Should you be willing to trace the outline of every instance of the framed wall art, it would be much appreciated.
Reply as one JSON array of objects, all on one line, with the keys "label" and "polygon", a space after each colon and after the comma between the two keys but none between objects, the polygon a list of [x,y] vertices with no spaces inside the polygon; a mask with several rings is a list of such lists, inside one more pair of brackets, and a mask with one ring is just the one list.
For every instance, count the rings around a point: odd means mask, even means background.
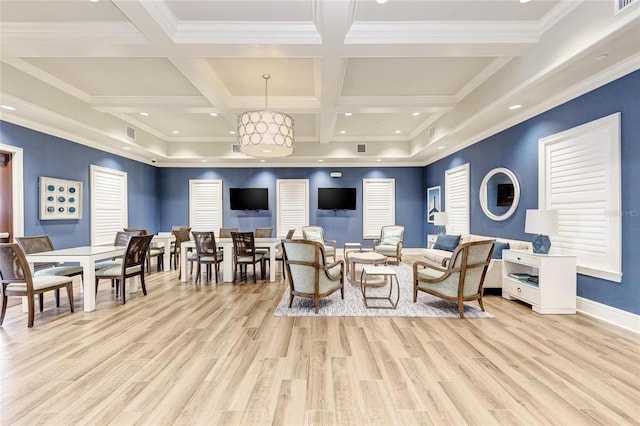
[{"label": "framed wall art", "polygon": [[41,176],[40,179],[40,220],[82,219],[82,182]]},{"label": "framed wall art", "polygon": [[434,223],[434,213],[442,211],[441,200],[441,187],[439,186],[427,188],[427,218],[428,223]]}]

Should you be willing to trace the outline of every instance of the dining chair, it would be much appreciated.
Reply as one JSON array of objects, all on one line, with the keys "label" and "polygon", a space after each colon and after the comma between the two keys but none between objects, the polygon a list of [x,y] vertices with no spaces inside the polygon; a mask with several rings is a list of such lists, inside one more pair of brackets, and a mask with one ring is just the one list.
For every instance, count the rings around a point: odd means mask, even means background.
[{"label": "dining chair", "polygon": [[292,240],[288,239],[282,241],[282,248],[286,266],[290,292],[289,308],[293,305],[294,296],[306,298],[311,298],[315,300],[315,313],[317,314],[319,310],[320,299],[329,295],[338,290],[341,290],[341,298],[344,299],[344,261],[340,260],[331,264],[327,264],[323,245],[319,242],[304,240]]},{"label": "dining chair", "polygon": [[[172,229],[172,233],[175,237],[175,241],[174,246],[170,255],[173,260],[173,266],[177,271],[178,267],[182,249],[181,246],[182,242],[189,241],[191,238],[191,227],[176,227],[178,228]],[[193,266],[193,262],[196,260],[195,255],[191,256],[187,253],[188,258],[187,259],[191,264],[191,269]]]},{"label": "dining chair", "polygon": [[446,267],[437,266],[429,262],[419,261],[413,263],[413,302],[417,302],[418,290],[447,300],[457,302],[460,317],[464,319],[464,302],[477,300],[482,310],[484,311],[482,299],[484,278],[492,256],[495,240],[479,240],[465,243],[458,245]]},{"label": "dining chair", "polygon": [[219,233],[219,238],[232,238],[232,233],[234,232],[238,232],[238,228],[220,228]]},{"label": "dining chair", "polygon": [[262,261],[263,255],[255,252],[254,232],[234,232],[231,234],[233,242],[233,283],[236,283],[236,274],[238,266],[240,266],[240,278],[242,279],[243,266],[244,270],[245,280],[247,277],[247,265],[253,265],[253,276],[254,284],[256,281],[256,263],[260,263],[261,267],[261,275],[264,280],[264,271],[262,268]]},{"label": "dining chair", "polygon": [[[0,248],[0,288],[2,300],[2,306],[0,316],[0,325],[2,325],[5,317],[9,296],[26,296],[28,309],[28,318],[27,327],[33,328],[35,316],[34,295],[39,296],[48,291],[54,291],[66,287],[70,308],[70,312],[74,313],[73,288],[73,278],[68,276],[50,275],[33,276],[24,252],[17,243],[1,243]],[[40,299],[40,311],[43,311],[42,299]],[[56,298],[56,306],[59,307],[59,298]]]},{"label": "dining chair", "polygon": [[[263,271],[266,271],[265,265],[268,263],[270,268],[270,248],[255,248],[256,252],[262,254],[263,258],[261,267]],[[254,238],[271,238],[273,233],[273,228],[269,227],[270,228],[256,228],[254,232]]]},{"label": "dining chair", "polygon": [[219,269],[219,265],[223,260],[223,256],[222,252],[218,251],[216,244],[215,236],[214,232],[197,232],[195,230],[192,234],[196,247],[197,263],[196,284],[201,277],[201,265],[206,265],[207,279],[211,279],[211,266],[214,265],[215,269],[215,282],[218,283]]},{"label": "dining chair", "polygon": [[[67,266],[59,264],[55,262],[49,262],[45,263],[35,263],[33,276],[42,276],[47,275],[73,277],[80,275],[84,286],[83,267],[78,265]],[[53,243],[48,235],[38,235],[40,236],[20,237],[15,237],[17,243],[21,248],[25,254],[29,254],[42,252],[53,251],[54,247]],[[57,288],[54,293],[56,301],[56,306],[59,306],[60,291]],[[39,293],[39,303],[40,311],[43,311],[43,293]]]},{"label": "dining chair", "polygon": [[318,242],[322,244],[323,246],[325,256],[330,257],[335,261],[336,257],[336,240],[326,240],[322,226],[311,226],[306,226],[302,227],[303,238],[306,240]]},{"label": "dining chair", "polygon": [[[155,247],[150,244],[148,251],[148,258],[146,263],[147,269],[147,273],[150,273],[151,259],[156,258],[157,271],[160,271],[164,269],[164,247]],[[128,228],[130,227],[122,229],[127,232],[139,232],[139,235],[148,235],[148,230],[141,228]]]},{"label": "dining chair", "polygon": [[[139,231],[117,231],[115,236],[113,246],[124,247],[128,246],[131,237],[140,235]],[[110,260],[102,261],[95,263],[95,270],[114,267],[118,267],[122,264],[123,256],[119,256]]]},{"label": "dining chair", "polygon": [[136,276],[140,276],[142,290],[144,295],[147,295],[144,277],[144,265],[147,258],[147,253],[149,245],[153,236],[151,235],[137,235],[130,238],[122,263],[120,265],[96,270],[95,279],[95,290],[97,295],[99,280],[104,279],[116,280],[116,297],[120,289],[122,305],[126,303],[126,294],[125,283],[127,278],[132,278]]}]

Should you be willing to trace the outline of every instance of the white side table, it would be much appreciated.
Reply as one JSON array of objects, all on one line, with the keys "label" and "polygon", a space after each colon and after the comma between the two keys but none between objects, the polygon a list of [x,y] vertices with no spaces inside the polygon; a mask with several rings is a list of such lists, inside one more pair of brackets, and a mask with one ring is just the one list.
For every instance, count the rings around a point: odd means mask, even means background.
[{"label": "white side table", "polygon": [[[362,268],[361,279],[361,289],[366,308],[389,309],[395,309],[398,303],[400,294],[396,271],[390,267],[386,266],[366,265]],[[389,292],[387,296],[367,296],[367,288],[381,288],[389,284]],[[381,300],[388,301],[390,305],[369,305],[370,300]],[[394,284],[395,281],[396,294],[395,301],[392,299]]]}]

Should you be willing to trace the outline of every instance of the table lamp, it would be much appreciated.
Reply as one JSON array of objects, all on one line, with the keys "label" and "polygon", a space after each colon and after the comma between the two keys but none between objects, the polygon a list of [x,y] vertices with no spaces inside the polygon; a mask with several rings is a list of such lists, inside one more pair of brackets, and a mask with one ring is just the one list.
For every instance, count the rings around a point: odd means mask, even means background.
[{"label": "table lamp", "polygon": [[536,234],[532,243],[533,253],[548,254],[551,246],[551,243],[548,235],[555,234],[557,233],[557,210],[538,210],[526,209],[525,229],[525,233]]},{"label": "table lamp", "polygon": [[438,234],[442,235],[447,233],[446,232],[446,226],[448,218],[446,212],[435,212],[434,215],[434,225],[438,227]]}]

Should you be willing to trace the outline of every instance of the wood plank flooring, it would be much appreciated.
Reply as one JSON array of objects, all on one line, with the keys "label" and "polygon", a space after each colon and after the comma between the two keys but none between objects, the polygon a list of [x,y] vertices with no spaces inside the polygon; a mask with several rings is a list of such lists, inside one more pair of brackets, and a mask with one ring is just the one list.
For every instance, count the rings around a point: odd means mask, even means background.
[{"label": "wood plank flooring", "polygon": [[129,294],[123,307],[105,282],[100,288],[95,312],[83,313],[81,295],[76,287],[76,313],[70,314],[64,294],[59,309],[48,294],[44,313],[36,313],[35,328],[28,329],[20,306],[10,307],[0,333],[0,424],[5,425],[162,425],[636,425],[640,424],[640,336],[584,315],[538,315],[529,306],[493,295],[485,296],[485,307],[496,319],[481,319],[273,317],[273,313],[285,287],[284,282],[254,282],[194,285],[193,281],[181,284],[175,271],[164,273],[155,272],[147,277],[148,296]]}]

